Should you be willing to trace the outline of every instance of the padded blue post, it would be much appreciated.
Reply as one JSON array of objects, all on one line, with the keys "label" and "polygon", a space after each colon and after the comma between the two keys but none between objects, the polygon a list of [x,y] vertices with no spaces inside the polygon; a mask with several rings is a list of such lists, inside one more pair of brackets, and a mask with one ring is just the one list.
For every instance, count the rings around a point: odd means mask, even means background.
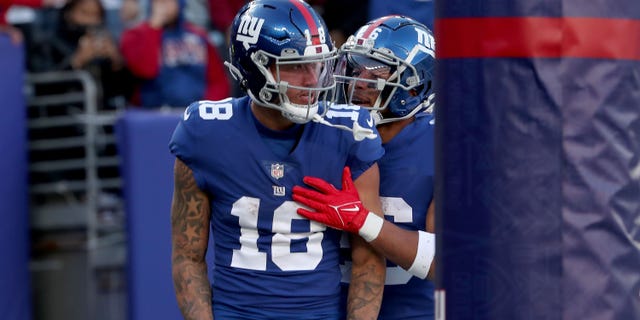
[{"label": "padded blue post", "polygon": [[116,123],[117,144],[122,163],[121,171],[124,182],[124,194],[127,219],[128,245],[128,310],[130,320],[161,319],[182,319],[175,299],[171,275],[171,256],[170,211],[173,181],[173,157],[168,150],[168,142],[179,119],[180,114],[133,110],[125,113]]},{"label": "padded blue post", "polygon": [[26,320],[31,318],[31,302],[30,279],[28,266],[30,250],[28,201],[27,144],[26,108],[23,94],[24,76],[24,46],[13,44],[7,35],[0,32],[0,98],[2,102],[2,112],[0,118],[0,149],[2,153],[0,160],[0,211],[2,218],[0,225],[0,251],[2,255],[0,259],[0,319]]},{"label": "padded blue post", "polygon": [[[174,157],[169,151],[168,142],[183,112],[161,112],[153,110],[137,110],[133,109],[124,113],[118,120],[115,125],[118,149],[121,159],[121,171],[124,182],[124,196],[127,220],[128,244],[128,308],[129,320],[164,319],[181,319],[174,292],[171,274],[171,236],[170,213],[173,189],[173,171]],[[213,260],[212,237],[207,254],[207,261],[211,270]]]},{"label": "padded blue post", "polygon": [[438,243],[437,311],[449,320],[542,319],[639,319],[640,312],[640,2],[633,0],[612,0],[482,1],[448,0],[438,2],[435,27],[439,60],[436,69],[436,195]]}]

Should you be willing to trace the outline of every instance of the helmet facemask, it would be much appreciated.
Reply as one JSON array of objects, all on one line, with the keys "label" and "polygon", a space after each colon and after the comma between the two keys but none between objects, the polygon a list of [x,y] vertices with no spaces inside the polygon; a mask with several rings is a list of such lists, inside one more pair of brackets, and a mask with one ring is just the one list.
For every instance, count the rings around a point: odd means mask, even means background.
[{"label": "helmet facemask", "polygon": [[389,102],[389,98],[396,90],[398,86],[397,67],[396,63],[391,65],[358,53],[351,53],[347,52],[341,56],[335,76],[340,88],[342,97],[344,97],[345,103],[361,106],[371,110],[384,110],[387,106]]},{"label": "helmet facemask", "polygon": [[[340,57],[336,70],[336,80],[338,84],[338,93],[334,99],[349,104],[354,104],[370,110],[375,121],[376,125],[409,118],[427,108],[427,104],[432,102],[431,74],[424,71],[424,64],[425,49],[416,45],[400,46],[391,36],[377,43],[376,37],[368,38],[360,37],[358,34],[350,37],[340,49]],[[420,64],[419,71],[414,64]]]},{"label": "helmet facemask", "polygon": [[[312,120],[319,110],[319,101],[327,102],[332,98],[335,87],[335,81],[332,75],[336,57],[335,49],[327,53],[308,56],[300,56],[293,50],[289,52],[284,51],[280,57],[261,50],[252,54],[251,58],[266,80],[264,85],[260,90],[257,97],[249,90],[251,97],[261,105],[280,110],[284,117],[295,123],[305,123]],[[299,78],[301,74],[305,74],[307,83],[296,85],[290,83],[282,79],[294,74]],[[317,75],[309,80],[309,75]]]}]

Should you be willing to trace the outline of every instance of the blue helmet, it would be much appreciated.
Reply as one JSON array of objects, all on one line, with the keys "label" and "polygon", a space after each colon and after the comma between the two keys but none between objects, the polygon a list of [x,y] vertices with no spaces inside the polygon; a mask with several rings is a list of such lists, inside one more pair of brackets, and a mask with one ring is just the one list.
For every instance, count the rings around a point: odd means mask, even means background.
[{"label": "blue helmet", "polygon": [[[238,13],[232,23],[230,39],[230,62],[225,63],[234,77],[253,100],[260,105],[280,110],[285,117],[296,123],[304,123],[312,120],[318,112],[318,101],[331,98],[335,84],[332,74],[337,54],[323,20],[308,4],[301,0],[255,0],[245,5]],[[310,86],[296,86],[280,79],[281,69],[287,67],[292,68],[299,66],[312,66],[318,75],[317,83]],[[306,92],[308,96],[307,103],[301,104],[292,103],[286,93],[290,89]]]},{"label": "blue helmet", "polygon": [[[377,124],[408,118],[431,107],[435,100],[433,77],[435,62],[435,41],[432,32],[424,25],[408,17],[396,15],[390,15],[370,21],[347,40],[340,49],[340,60],[336,69],[336,79],[340,82],[344,82],[342,95],[349,103],[358,104],[371,110]],[[377,91],[377,98],[365,102],[363,96],[358,94],[358,86]],[[364,71],[370,76],[367,80],[363,75]]]}]

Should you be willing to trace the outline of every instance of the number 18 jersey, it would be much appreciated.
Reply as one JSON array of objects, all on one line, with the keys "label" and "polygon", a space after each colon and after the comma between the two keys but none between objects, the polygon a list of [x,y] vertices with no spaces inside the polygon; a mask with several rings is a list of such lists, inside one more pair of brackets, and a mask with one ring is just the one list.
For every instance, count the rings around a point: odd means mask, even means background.
[{"label": "number 18 jersey", "polygon": [[[260,135],[250,108],[250,99],[245,97],[216,101],[200,101],[187,108],[170,141],[170,150],[192,170],[198,187],[210,195],[212,236],[214,241],[213,295],[214,313],[217,306],[238,315],[253,319],[332,319],[342,312],[338,307],[340,275],[339,265],[339,233],[318,223],[307,220],[296,213],[298,206],[290,197],[293,185],[303,185],[302,178],[307,175],[321,177],[340,187],[342,167],[349,165],[354,172],[354,177],[362,173],[381,157],[384,152],[379,139],[355,141],[351,133],[312,122],[304,125],[294,149],[286,156],[278,155],[271,150]],[[344,109],[334,112],[334,120],[350,127],[352,119],[369,128],[369,115],[361,109]]]}]

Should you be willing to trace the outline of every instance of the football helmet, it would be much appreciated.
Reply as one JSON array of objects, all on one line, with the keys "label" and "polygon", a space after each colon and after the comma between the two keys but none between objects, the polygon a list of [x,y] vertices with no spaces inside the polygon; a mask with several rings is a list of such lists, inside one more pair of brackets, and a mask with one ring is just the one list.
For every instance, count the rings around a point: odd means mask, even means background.
[{"label": "football helmet", "polygon": [[[305,123],[313,119],[318,113],[319,100],[331,100],[335,86],[333,74],[337,51],[332,42],[324,22],[320,17],[308,4],[301,0],[255,0],[245,5],[234,18],[230,36],[230,62],[224,62],[234,77],[253,100],[260,105],[280,110],[285,117],[296,123]],[[300,83],[291,83],[282,77],[286,73],[312,75],[311,80]]]},{"label": "football helmet", "polygon": [[435,63],[435,41],[432,32],[424,25],[406,16],[391,15],[372,20],[362,27],[344,43],[340,49],[340,57],[336,70],[336,79],[341,87],[337,96],[350,104],[356,104],[371,110],[376,125],[408,118],[422,111],[431,109],[435,101],[433,74]]}]

